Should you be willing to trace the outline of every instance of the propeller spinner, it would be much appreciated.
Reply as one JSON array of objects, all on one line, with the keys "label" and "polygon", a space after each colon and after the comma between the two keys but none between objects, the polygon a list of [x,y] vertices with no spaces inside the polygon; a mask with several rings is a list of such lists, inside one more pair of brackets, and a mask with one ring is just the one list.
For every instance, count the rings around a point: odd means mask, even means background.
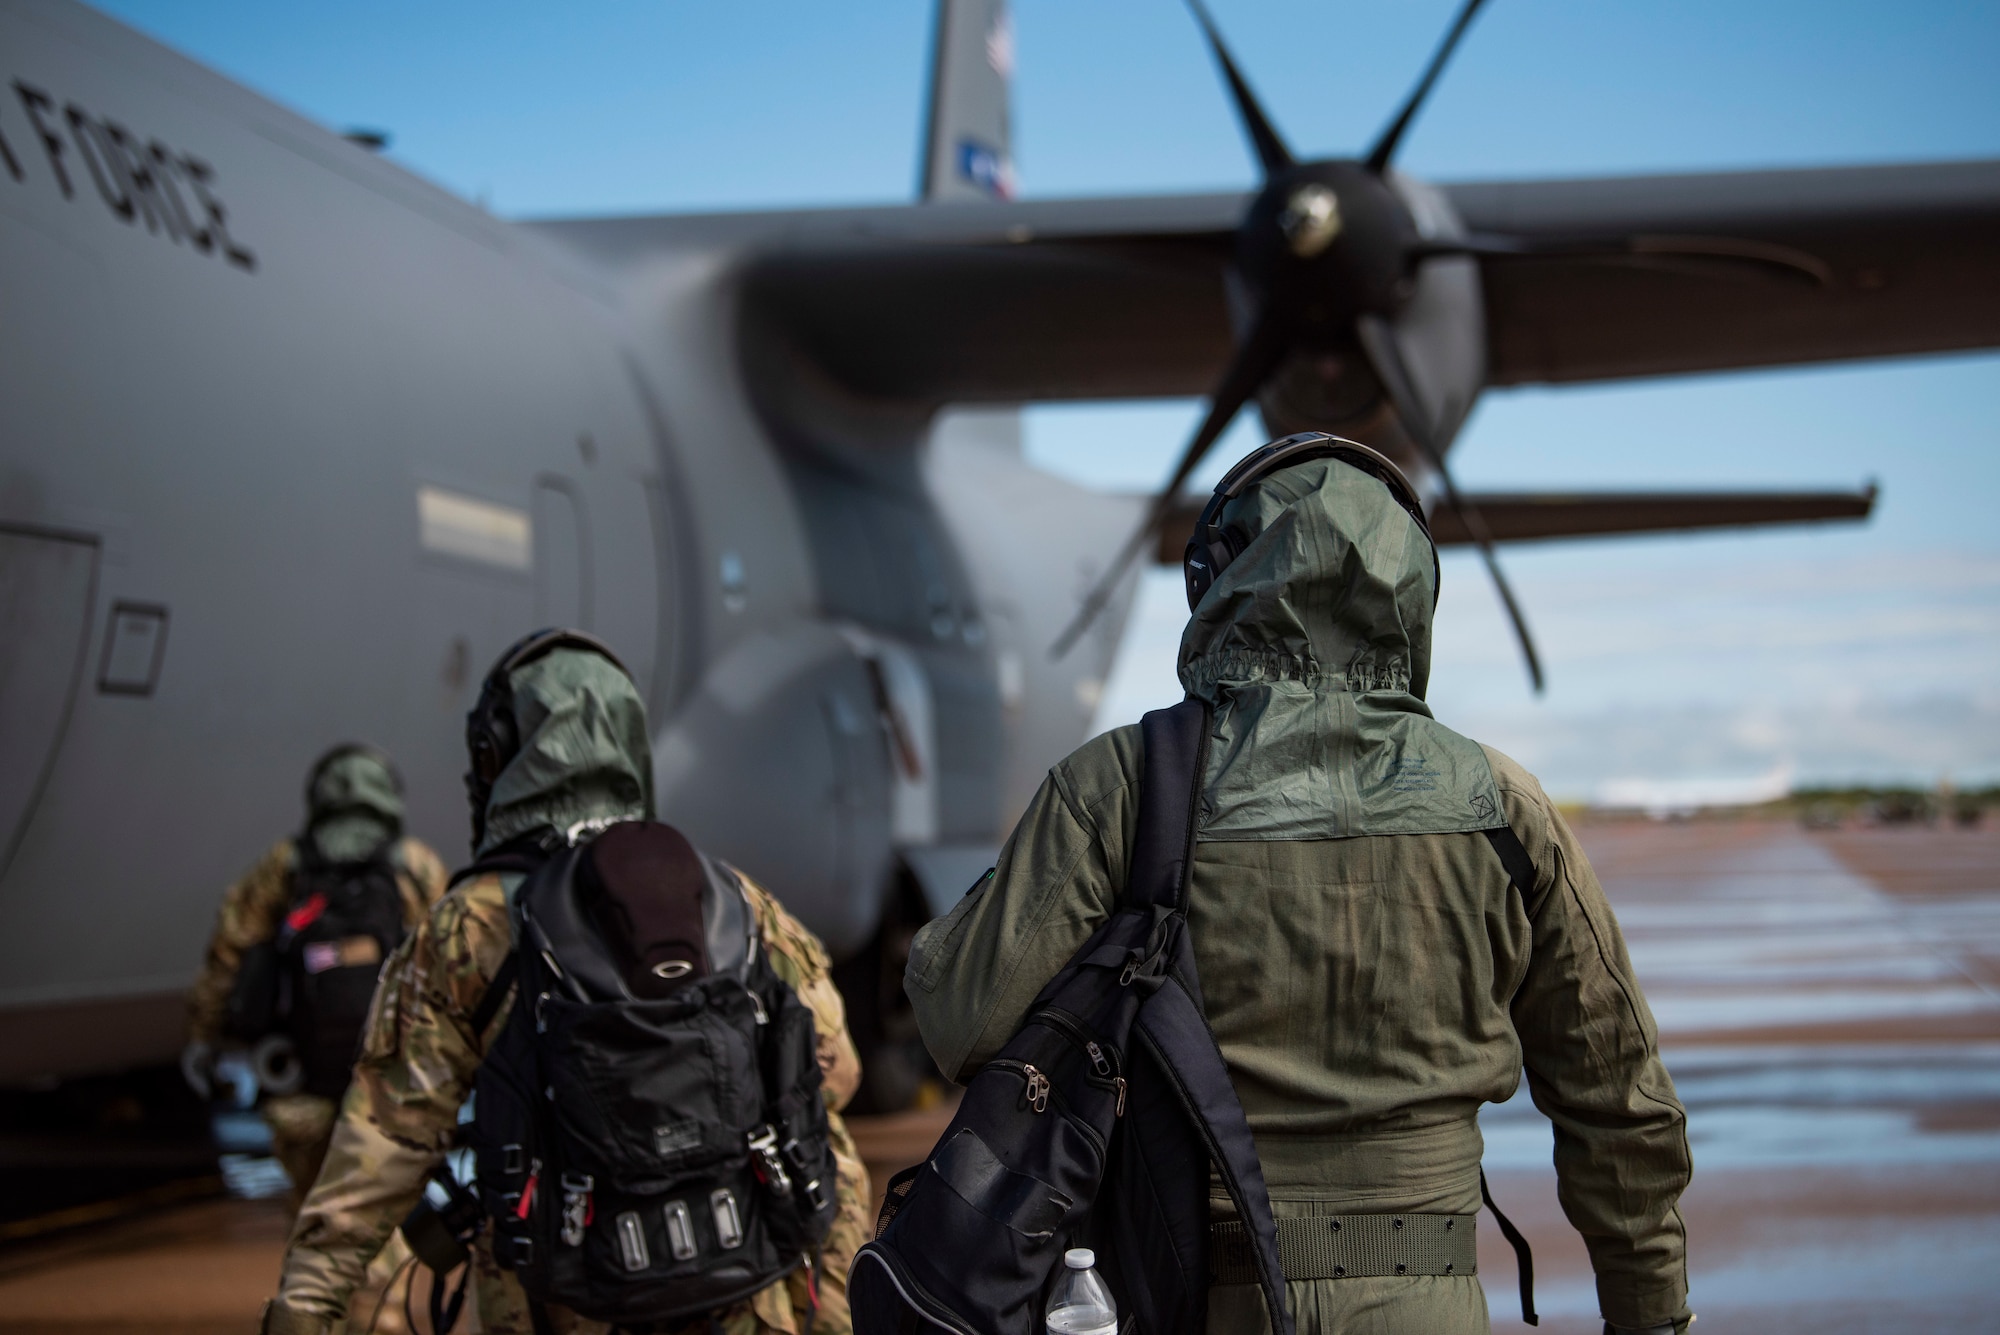
[{"label": "propeller spinner", "polygon": [[1485,524],[1460,495],[1446,467],[1434,426],[1395,338],[1392,323],[1414,296],[1416,266],[1431,256],[1470,253],[1471,247],[1427,243],[1405,201],[1385,177],[1397,147],[1483,0],[1466,2],[1412,93],[1363,159],[1298,161],[1265,114],[1200,0],[1188,0],[1220,67],[1263,173],[1263,185],[1238,226],[1230,280],[1239,331],[1235,355],[1209,397],[1209,410],[1141,524],[1055,644],[1051,653],[1060,657],[1102,611],[1126,568],[1153,539],[1188,478],[1242,407],[1263,392],[1289,356],[1319,351],[1358,357],[1368,377],[1360,392],[1370,400],[1385,399],[1402,429],[1443,483],[1444,502],[1456,510],[1479,546],[1519,639],[1535,690],[1542,690],[1542,673],[1525,621],[1498,565]]}]

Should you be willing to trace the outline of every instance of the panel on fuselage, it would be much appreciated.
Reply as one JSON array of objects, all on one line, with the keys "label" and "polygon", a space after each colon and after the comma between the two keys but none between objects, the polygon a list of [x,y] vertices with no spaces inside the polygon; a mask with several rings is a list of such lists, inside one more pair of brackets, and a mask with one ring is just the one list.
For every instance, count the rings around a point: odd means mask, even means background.
[{"label": "panel on fuselage", "polygon": [[99,546],[85,535],[0,527],[0,761],[0,878],[29,818],[56,751],[82,669],[91,615]]}]

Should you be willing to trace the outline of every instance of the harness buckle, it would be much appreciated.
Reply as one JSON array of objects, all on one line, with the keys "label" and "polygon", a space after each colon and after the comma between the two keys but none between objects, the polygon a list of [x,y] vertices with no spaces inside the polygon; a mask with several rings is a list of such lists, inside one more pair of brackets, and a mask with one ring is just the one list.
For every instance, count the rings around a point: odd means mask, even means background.
[{"label": "harness buckle", "polygon": [[758,1178],[779,1197],[788,1197],[792,1189],[791,1179],[786,1171],[776,1138],[776,1130],[767,1122],[748,1137],[748,1148],[758,1157]]},{"label": "harness buckle", "polygon": [[592,1195],[595,1181],[591,1176],[564,1172],[560,1180],[563,1194],[560,1236],[565,1245],[575,1247],[583,1245],[585,1228],[592,1222],[594,1214]]}]

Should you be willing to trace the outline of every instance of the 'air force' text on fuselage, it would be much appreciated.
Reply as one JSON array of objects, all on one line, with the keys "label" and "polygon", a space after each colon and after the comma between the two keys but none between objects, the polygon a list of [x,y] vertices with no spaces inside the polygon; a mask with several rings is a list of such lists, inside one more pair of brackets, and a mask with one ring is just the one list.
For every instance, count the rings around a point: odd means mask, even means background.
[{"label": "'air force' text on fuselage", "polygon": [[[256,271],[256,255],[227,231],[227,210],[218,193],[216,170],[201,157],[135,133],[113,118],[94,114],[74,101],[62,101],[45,89],[17,77],[11,82],[26,120],[44,152],[48,178],[67,201],[78,197],[77,175],[87,176],[104,205],[122,222],[136,228],[142,220],[148,232],[207,255],[218,256],[247,273]],[[17,151],[0,119],[0,162],[14,182],[25,185],[35,176],[33,157]]]}]

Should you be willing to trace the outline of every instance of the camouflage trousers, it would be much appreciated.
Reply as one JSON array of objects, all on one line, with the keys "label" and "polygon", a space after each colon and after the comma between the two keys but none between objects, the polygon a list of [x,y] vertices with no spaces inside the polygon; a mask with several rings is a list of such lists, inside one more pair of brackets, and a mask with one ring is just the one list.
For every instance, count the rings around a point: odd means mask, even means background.
[{"label": "camouflage trousers", "polygon": [[[294,1203],[303,1198],[316,1181],[326,1156],[339,1108],[336,1102],[316,1095],[298,1094],[266,1098],[260,1110],[271,1135],[273,1152],[292,1184]],[[398,1231],[371,1262],[349,1305],[348,1335],[404,1335],[408,1328],[401,1309],[407,1284],[420,1282],[407,1263],[411,1254]]]}]

